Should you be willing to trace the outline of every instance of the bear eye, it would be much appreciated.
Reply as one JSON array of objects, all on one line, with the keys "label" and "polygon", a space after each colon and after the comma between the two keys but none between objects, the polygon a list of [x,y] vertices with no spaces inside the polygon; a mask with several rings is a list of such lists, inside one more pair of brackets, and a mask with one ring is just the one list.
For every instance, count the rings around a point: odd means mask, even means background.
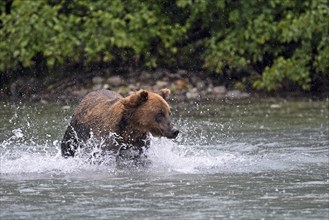
[{"label": "bear eye", "polygon": [[161,122],[161,121],[165,116],[164,112],[161,110],[160,111],[156,113],[155,119],[157,122]]}]

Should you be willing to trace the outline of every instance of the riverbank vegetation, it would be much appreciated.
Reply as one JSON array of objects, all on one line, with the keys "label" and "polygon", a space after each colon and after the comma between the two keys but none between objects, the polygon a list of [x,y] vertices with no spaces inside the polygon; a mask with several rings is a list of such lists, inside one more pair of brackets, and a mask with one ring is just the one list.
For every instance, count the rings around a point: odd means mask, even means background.
[{"label": "riverbank vegetation", "polygon": [[212,80],[229,81],[233,87],[242,90],[277,91],[302,91],[319,92],[328,90],[329,78],[329,0],[300,0],[296,1],[284,0],[229,1],[225,0],[208,1],[200,0],[152,1],[130,0],[100,0],[96,1],[82,0],[38,0],[34,1],[6,0],[0,2],[0,85],[4,91],[7,84],[14,82],[18,77],[31,76],[41,80],[46,77],[61,78],[70,77],[74,73],[83,77],[83,73],[109,67],[117,74],[138,69],[151,69],[163,68],[172,70],[185,69],[200,74],[217,75]]}]

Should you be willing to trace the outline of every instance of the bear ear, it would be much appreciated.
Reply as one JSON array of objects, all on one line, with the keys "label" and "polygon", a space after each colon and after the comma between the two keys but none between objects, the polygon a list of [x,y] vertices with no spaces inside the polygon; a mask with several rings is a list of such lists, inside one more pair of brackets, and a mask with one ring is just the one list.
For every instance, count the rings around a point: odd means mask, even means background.
[{"label": "bear ear", "polygon": [[139,101],[142,103],[147,101],[148,99],[148,92],[144,90],[140,90],[138,93],[139,97]]},{"label": "bear ear", "polygon": [[167,100],[171,92],[169,89],[165,88],[166,89],[161,89],[159,95],[160,93],[160,97],[161,96],[166,100]]},{"label": "bear ear", "polygon": [[138,106],[144,103],[148,100],[148,92],[144,90],[140,90],[131,95],[127,97],[128,99],[126,103],[127,104],[131,106],[137,107]]}]

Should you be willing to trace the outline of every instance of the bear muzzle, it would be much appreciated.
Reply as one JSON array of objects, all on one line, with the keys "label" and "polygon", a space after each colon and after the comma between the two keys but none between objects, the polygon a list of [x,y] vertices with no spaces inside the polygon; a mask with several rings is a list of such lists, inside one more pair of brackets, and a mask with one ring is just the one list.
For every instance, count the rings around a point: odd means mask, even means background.
[{"label": "bear muzzle", "polygon": [[167,138],[172,139],[176,138],[178,136],[179,132],[179,130],[175,128],[172,128],[168,134],[169,135],[166,135]]}]

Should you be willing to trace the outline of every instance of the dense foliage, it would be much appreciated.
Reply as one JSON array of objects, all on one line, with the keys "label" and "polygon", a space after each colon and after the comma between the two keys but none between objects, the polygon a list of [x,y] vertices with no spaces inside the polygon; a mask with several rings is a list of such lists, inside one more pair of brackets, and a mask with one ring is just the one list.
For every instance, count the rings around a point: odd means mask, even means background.
[{"label": "dense foliage", "polygon": [[329,0],[256,0],[252,1],[208,0],[179,0],[173,1],[151,0],[146,1],[140,0],[99,0],[95,1],[85,0],[7,0],[0,3],[0,74],[7,74],[18,69],[41,69],[51,73],[60,66],[75,64],[85,66],[95,63],[104,63],[135,66],[154,67],[160,66],[190,68],[202,68],[209,72],[215,72],[236,81],[236,86],[242,88],[249,86],[258,89],[272,90],[297,88],[307,90],[323,79],[328,83],[329,73]]}]

